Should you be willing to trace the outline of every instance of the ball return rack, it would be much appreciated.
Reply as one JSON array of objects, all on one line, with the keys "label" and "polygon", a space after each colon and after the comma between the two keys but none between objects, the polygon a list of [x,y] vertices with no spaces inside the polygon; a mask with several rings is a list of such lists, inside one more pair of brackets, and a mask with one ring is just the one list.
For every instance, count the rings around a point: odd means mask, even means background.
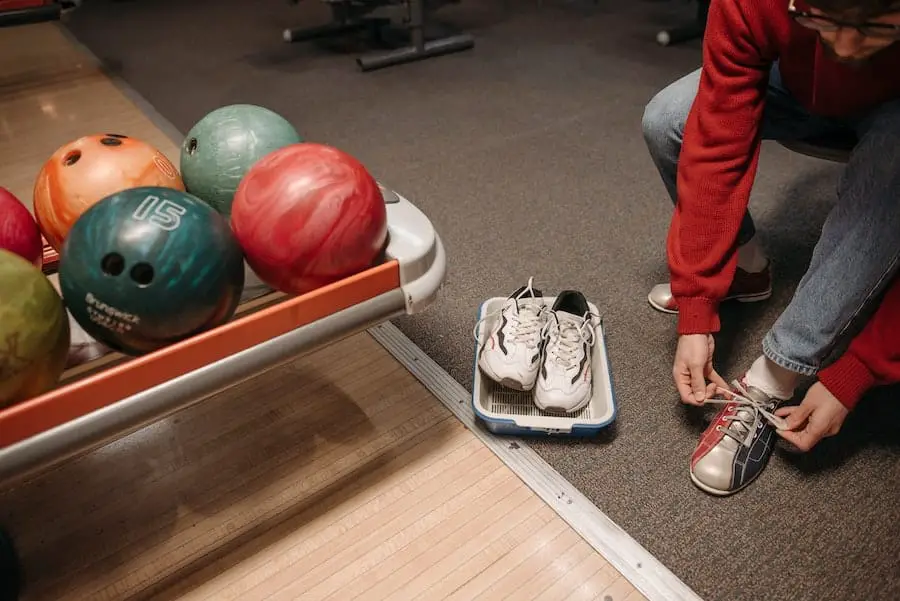
[{"label": "ball return rack", "polygon": [[[70,459],[75,458],[194,405],[226,389],[397,316],[421,313],[437,298],[446,274],[446,256],[441,240],[427,217],[408,200],[382,185],[387,211],[389,237],[383,259],[370,269],[300,296],[291,296],[269,289],[249,269],[239,310],[227,324],[141,357],[128,357],[111,351],[96,359],[66,370],[57,388],[35,398],[0,409],[0,486],[8,489]],[[7,524],[9,534],[0,529],[0,601],[15,601],[20,593],[21,575],[13,543],[14,524]],[[44,245],[44,270],[49,276],[56,272],[59,258],[54,250]]]}]

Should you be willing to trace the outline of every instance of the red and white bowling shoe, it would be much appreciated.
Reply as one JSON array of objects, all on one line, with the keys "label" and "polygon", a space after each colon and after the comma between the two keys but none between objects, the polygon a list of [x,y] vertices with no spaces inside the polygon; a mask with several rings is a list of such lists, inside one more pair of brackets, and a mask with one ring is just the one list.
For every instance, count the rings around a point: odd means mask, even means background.
[{"label": "red and white bowling shoe", "polygon": [[776,427],[783,427],[785,420],[772,414],[782,401],[771,397],[757,388],[744,386],[742,382],[735,381],[729,399],[715,399],[706,403],[717,402],[724,404],[703,435],[691,458],[690,476],[695,485],[709,494],[725,496],[738,492],[756,479],[766,466],[776,443]]}]

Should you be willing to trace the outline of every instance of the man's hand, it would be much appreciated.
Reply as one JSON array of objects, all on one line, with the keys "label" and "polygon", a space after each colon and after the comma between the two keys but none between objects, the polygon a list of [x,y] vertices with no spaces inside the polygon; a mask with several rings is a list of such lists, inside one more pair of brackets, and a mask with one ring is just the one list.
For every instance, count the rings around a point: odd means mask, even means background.
[{"label": "man's hand", "polygon": [[838,433],[850,411],[821,383],[817,382],[809,390],[799,406],[784,407],[777,410],[775,414],[786,419],[787,430],[777,430],[780,436],[802,451],[810,451],[822,438],[832,436]]},{"label": "man's hand", "polygon": [[682,401],[687,404],[701,405],[709,398],[715,395],[717,385],[729,390],[728,384],[713,370],[714,338],[709,334],[680,335],[676,352],[673,369],[673,377]]}]

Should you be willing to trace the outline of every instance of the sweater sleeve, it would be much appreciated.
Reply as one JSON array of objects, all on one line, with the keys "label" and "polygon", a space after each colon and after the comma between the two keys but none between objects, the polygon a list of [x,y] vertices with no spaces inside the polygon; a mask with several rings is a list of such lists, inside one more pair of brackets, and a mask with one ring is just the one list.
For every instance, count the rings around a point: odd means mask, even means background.
[{"label": "sweater sleeve", "polygon": [[848,349],[836,362],[820,371],[818,380],[849,409],[853,409],[863,395],[870,389],[876,386],[900,383],[900,276],[897,276],[889,289],[876,312],[859,335],[852,341]]},{"label": "sweater sleeve", "polygon": [[769,3],[734,0],[712,0],[703,47],[703,63],[698,92],[686,122],[677,176],[677,200],[667,239],[667,251],[673,295],[679,307],[678,330],[680,334],[709,333],[719,330],[718,304],[726,295],[736,269],[738,232],[747,207],[758,164],[761,125],[773,52],[762,12]]}]

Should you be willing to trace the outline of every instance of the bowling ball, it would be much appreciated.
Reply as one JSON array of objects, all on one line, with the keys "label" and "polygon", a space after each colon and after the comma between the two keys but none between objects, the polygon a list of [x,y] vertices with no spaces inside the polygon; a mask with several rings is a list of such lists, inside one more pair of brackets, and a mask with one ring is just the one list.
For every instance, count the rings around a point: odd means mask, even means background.
[{"label": "bowling ball", "polygon": [[39,268],[20,256],[5,250],[0,250],[0,408],[45,393],[55,386],[64,370],[68,355],[70,334],[68,318],[61,297]]},{"label": "bowling ball", "polygon": [[371,267],[383,250],[387,236],[386,209],[380,189],[374,178],[358,160],[344,152],[328,146],[310,143],[300,143],[276,150],[260,160],[250,169],[238,188],[232,208],[231,225],[251,267],[261,279],[272,287],[289,294],[301,294]]},{"label": "bowling ball", "polygon": [[59,252],[71,226],[85,210],[103,198],[125,189],[146,186],[158,186],[184,190],[182,179],[174,165],[157,149],[137,139],[117,134],[103,134],[83,137],[59,148],[43,166],[35,183],[33,205],[38,224],[49,244]]},{"label": "bowling ball", "polygon": [[244,281],[243,256],[226,219],[200,200],[185,192],[161,187],[139,187],[115,193],[89,208],[72,227],[64,244],[59,267],[59,282],[68,310],[89,336],[115,350],[132,355],[148,353],[225,323],[232,317],[239,303]]},{"label": "bowling ball", "polygon": [[190,129],[182,145],[180,159],[180,168],[187,191],[202,199],[224,215],[229,215],[234,194],[240,182],[250,167],[266,154],[288,145],[301,142],[299,134],[287,120],[269,109],[249,104],[235,104],[216,109],[205,116]]},{"label": "bowling ball", "polygon": [[43,252],[43,241],[37,223],[29,210],[22,202],[6,189],[0,187],[0,249],[8,250],[24,258],[39,268],[42,266]]}]

